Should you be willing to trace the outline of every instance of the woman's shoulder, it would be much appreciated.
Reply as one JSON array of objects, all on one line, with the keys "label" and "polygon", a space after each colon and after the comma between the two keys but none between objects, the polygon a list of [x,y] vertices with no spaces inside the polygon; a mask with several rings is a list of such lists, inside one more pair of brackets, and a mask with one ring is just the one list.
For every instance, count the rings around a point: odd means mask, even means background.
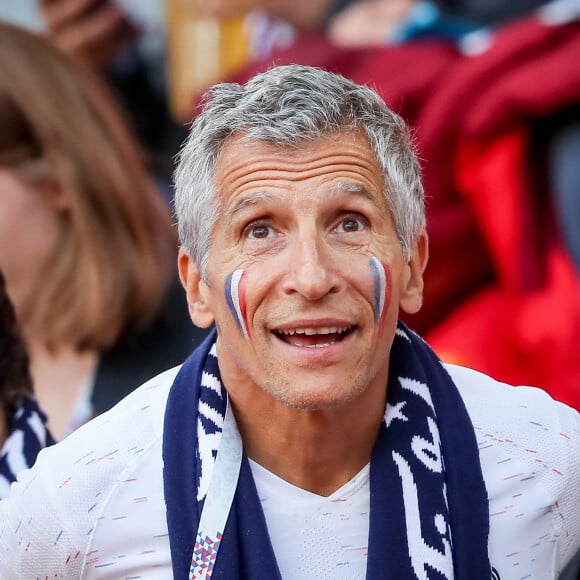
[{"label": "woman's shoulder", "polygon": [[[167,397],[178,368],[174,368],[155,377],[138,388],[111,409],[81,427],[60,442],[41,451],[34,466],[19,473],[17,481],[12,487],[8,498],[0,502],[0,577],[35,577],[39,575],[38,560],[25,554],[27,542],[36,547],[36,553],[48,554],[41,568],[60,575],[67,561],[67,577],[80,577],[80,570],[90,563],[90,549],[95,537],[107,521],[115,521],[124,514],[111,513],[111,507],[119,506],[119,498],[133,498],[120,504],[125,508],[134,504],[137,496],[142,497],[145,492],[137,492],[143,485],[152,490],[151,496],[158,496],[156,506],[162,499],[162,459],[161,454],[164,414]],[[78,561],[71,561],[71,554],[78,554]]]}]

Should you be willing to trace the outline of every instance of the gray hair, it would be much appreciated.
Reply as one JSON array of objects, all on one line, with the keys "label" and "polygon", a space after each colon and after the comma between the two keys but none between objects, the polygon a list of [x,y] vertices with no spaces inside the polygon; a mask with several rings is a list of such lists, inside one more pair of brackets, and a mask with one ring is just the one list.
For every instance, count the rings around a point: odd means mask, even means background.
[{"label": "gray hair", "polygon": [[364,130],[383,174],[385,194],[405,260],[410,260],[412,248],[425,226],[424,195],[419,165],[407,128],[402,118],[389,109],[381,98],[370,88],[358,85],[339,75],[316,68],[299,65],[287,65],[272,68],[255,76],[244,85],[233,83],[219,83],[206,92],[201,112],[192,123],[190,133],[180,152],[175,177],[175,205],[180,241],[188,255],[195,260],[204,278],[206,273],[212,233],[219,213],[219,198],[214,176],[225,142],[234,135],[243,135],[246,140],[266,142],[282,147],[294,147],[305,141],[313,141],[338,130]]}]

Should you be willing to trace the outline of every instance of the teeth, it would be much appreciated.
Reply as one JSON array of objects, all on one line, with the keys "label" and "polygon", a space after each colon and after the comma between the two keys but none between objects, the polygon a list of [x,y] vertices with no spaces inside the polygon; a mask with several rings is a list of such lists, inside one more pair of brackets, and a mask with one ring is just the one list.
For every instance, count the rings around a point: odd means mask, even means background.
[{"label": "teeth", "polygon": [[297,346],[303,348],[311,348],[309,349],[318,348],[322,348],[330,346],[338,341],[330,341],[332,342],[325,343],[321,343],[310,345],[294,344],[294,346]]},{"label": "teeth", "polygon": [[347,331],[348,327],[343,328],[331,327],[324,327],[316,328],[307,327],[303,328],[299,328],[291,330],[284,330],[280,332],[287,336],[289,336],[297,334],[301,334],[309,336],[318,335],[324,335],[337,333],[341,334]]}]

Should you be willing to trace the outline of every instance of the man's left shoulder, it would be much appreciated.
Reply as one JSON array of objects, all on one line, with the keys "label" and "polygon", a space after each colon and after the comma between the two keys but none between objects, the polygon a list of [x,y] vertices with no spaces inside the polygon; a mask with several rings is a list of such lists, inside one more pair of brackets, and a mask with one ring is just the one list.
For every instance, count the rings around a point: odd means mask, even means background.
[{"label": "man's left shoulder", "polygon": [[544,577],[551,577],[549,570],[562,570],[579,548],[580,511],[576,492],[580,484],[580,415],[576,410],[551,398],[548,393],[539,388],[508,385],[476,371],[453,365],[445,365],[460,392],[472,422],[479,452],[481,467],[489,499],[490,521],[490,558],[502,577],[511,578],[510,571],[518,564],[518,578],[528,577],[525,570],[534,570]]},{"label": "man's left shoulder", "polygon": [[555,453],[559,448],[562,452],[569,453],[580,445],[580,415],[575,409],[555,400],[545,391],[539,388],[526,386],[514,386],[498,381],[487,375],[471,369],[454,365],[445,365],[460,393],[476,430],[495,434],[499,438],[518,441],[527,446],[537,441],[549,442]]}]

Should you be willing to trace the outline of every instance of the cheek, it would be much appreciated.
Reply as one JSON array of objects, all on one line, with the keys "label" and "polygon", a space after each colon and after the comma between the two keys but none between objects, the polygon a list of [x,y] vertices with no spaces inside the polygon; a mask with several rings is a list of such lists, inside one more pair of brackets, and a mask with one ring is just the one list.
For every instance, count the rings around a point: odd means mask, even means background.
[{"label": "cheek", "polygon": [[235,271],[226,278],[225,289],[225,298],[231,313],[242,336],[247,339],[249,338],[248,326],[246,314],[246,298],[247,274],[245,270],[240,269]]},{"label": "cheek", "polygon": [[61,236],[60,224],[56,213],[49,207],[41,203],[34,203],[32,198],[28,204],[25,200],[10,198],[0,187],[0,198],[7,197],[0,202],[0,266],[8,277],[8,270],[15,270],[24,273],[29,280],[31,273],[45,266],[46,262],[52,255]]},{"label": "cheek", "polygon": [[391,297],[391,274],[388,265],[373,256],[369,262],[369,268],[372,280],[373,297],[375,316],[375,322],[380,325],[384,318],[385,313],[388,309]]}]

